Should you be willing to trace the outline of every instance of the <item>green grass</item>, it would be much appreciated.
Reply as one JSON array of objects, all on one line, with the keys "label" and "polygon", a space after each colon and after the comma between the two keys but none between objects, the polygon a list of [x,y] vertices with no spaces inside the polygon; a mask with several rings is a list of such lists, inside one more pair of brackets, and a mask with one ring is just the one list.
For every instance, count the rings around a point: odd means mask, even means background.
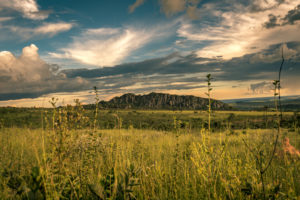
[{"label": "green grass", "polygon": [[[0,199],[44,199],[97,199],[101,198],[124,199],[258,199],[262,198],[262,191],[255,159],[242,141],[242,137],[253,149],[261,149],[264,155],[262,159],[268,160],[272,150],[272,144],[275,132],[269,129],[263,130],[247,130],[245,134],[242,130],[236,130],[234,135],[223,132],[208,135],[203,132],[193,131],[189,134],[182,131],[166,132],[160,131],[129,129],[97,130],[94,134],[90,129],[74,130],[68,130],[61,147],[53,142],[53,130],[8,128],[2,128],[0,136],[0,171],[2,175],[0,179]],[[266,194],[271,198],[296,199],[300,196],[299,160],[286,156],[277,156],[265,175]],[[296,147],[300,148],[300,135],[292,132],[284,132]]]},{"label": "green grass", "polygon": [[207,112],[203,111],[98,110],[97,114],[90,110],[84,110],[78,101],[78,105],[52,109],[25,109],[5,108],[1,109],[0,146],[0,199],[161,199],[299,199],[300,195],[299,170],[300,166],[299,157],[292,155],[285,154],[281,143],[284,137],[289,137],[292,145],[300,149],[299,119],[299,113],[284,113],[278,147],[270,165],[261,177],[261,169],[265,169],[273,155],[274,143],[277,133],[276,114],[269,112],[239,112],[217,111],[212,113],[211,133],[207,131]]},{"label": "green grass", "polygon": [[[132,126],[137,129],[141,129],[165,131],[173,131],[173,125],[174,117],[181,122],[182,127],[201,130],[203,127],[208,128],[207,117],[207,111],[178,111],[156,110],[99,110],[97,121],[97,126],[102,129],[111,129],[116,127],[117,120],[118,117],[122,119],[122,128],[126,129]],[[243,129],[272,128],[276,128],[276,112],[242,111],[213,111],[211,114],[211,120],[212,132],[225,131],[230,125],[232,129]],[[43,115],[47,115],[49,119],[53,114],[51,109],[32,109],[10,108],[0,108],[0,127],[40,128],[42,127],[42,123]],[[284,112],[282,127],[287,128],[294,128],[295,122],[300,124],[300,113]],[[85,129],[93,126],[94,110],[85,110],[84,115],[90,119],[83,125]]]}]

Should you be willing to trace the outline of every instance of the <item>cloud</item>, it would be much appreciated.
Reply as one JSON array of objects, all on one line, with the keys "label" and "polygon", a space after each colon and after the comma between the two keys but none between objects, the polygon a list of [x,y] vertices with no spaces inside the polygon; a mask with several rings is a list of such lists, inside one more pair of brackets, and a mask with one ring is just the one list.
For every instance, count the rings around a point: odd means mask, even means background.
[{"label": "cloud", "polygon": [[194,20],[199,19],[200,13],[198,12],[200,12],[198,8],[196,7],[198,6],[188,6],[187,9],[187,15],[190,19]]},{"label": "cloud", "polygon": [[[277,73],[277,63],[278,67],[281,61],[281,50],[283,47],[285,59],[290,63],[286,63],[286,69],[293,63],[299,63],[300,51],[299,49],[300,43],[291,43],[287,44],[273,46],[269,49],[256,53],[247,55],[229,60],[214,59],[199,57],[195,54],[189,54],[185,56],[181,55],[178,53],[174,53],[164,57],[151,59],[140,62],[122,64],[112,67],[107,67],[96,69],[83,69],[63,70],[63,72],[67,77],[71,78],[79,76],[90,79],[91,78],[117,76],[126,74],[134,76],[138,74],[147,76],[155,74],[168,75],[173,75],[181,79],[184,74],[210,73],[217,74],[219,80],[225,81],[234,80],[240,81],[249,80],[269,79],[272,80],[275,78],[274,73]],[[294,68],[294,72],[290,75],[300,73]]]},{"label": "cloud", "polygon": [[[255,84],[251,88],[255,90],[256,94],[260,94],[257,83],[265,82],[267,83],[277,78],[277,74],[281,59],[280,51],[283,46],[277,45],[267,50],[252,54],[247,55],[229,60],[225,60],[205,58],[200,58],[195,54],[191,54],[183,56],[178,53],[171,54],[164,57],[146,60],[142,62],[122,64],[114,67],[107,67],[96,69],[83,69],[63,70],[63,73],[69,78],[80,76],[86,80],[97,79],[101,84],[100,88],[106,89],[106,91],[120,93],[128,91],[133,92],[143,92],[162,90],[189,90],[203,87],[205,84],[205,74],[210,73],[213,75],[215,82],[220,82],[219,86],[232,82],[237,85],[243,83],[244,93],[248,91],[250,84]],[[300,53],[298,45],[291,43],[283,45],[286,61],[282,75],[283,79],[282,86],[285,88],[289,88],[299,82],[296,78],[300,75],[299,69],[294,68],[300,63],[299,59]],[[292,85],[290,79],[295,81]],[[264,94],[268,92],[265,87]],[[300,92],[298,89],[294,91]]]},{"label": "cloud", "polygon": [[[265,29],[265,22],[269,20],[269,16],[283,16],[297,5],[299,1],[291,0],[288,2],[278,4],[278,1],[265,1],[273,4],[264,8],[264,11],[258,12],[250,12],[248,6],[237,4],[235,8],[227,10],[225,6],[222,11],[217,13],[211,12],[216,17],[212,17],[199,23],[194,23],[183,20],[181,25],[177,32],[178,36],[195,43],[202,44],[202,48],[197,51],[198,56],[203,57],[221,57],[224,59],[229,59],[261,51],[268,48],[270,45],[294,41],[300,41],[300,38],[297,36],[300,30],[300,26],[289,24],[284,27],[276,26],[271,29]],[[216,4],[214,10],[219,8],[221,5]],[[211,19],[216,19],[216,21],[211,22]],[[273,22],[274,24],[274,17],[272,17]]]},{"label": "cloud", "polygon": [[[88,104],[95,103],[95,94],[91,91],[81,91],[79,92],[66,92],[54,93],[46,94],[36,98],[35,97],[31,98],[32,97],[25,98],[24,96],[20,98],[12,100],[2,101],[0,101],[0,106],[24,107],[50,107],[51,109],[52,105],[49,102],[52,97],[58,98],[58,101],[56,105],[57,106],[73,105],[75,104],[74,100],[78,98],[80,102],[84,104]],[[100,99],[104,99],[107,95],[98,94]]]},{"label": "cloud", "polygon": [[283,50],[285,60],[294,60],[294,61],[298,60],[300,55],[300,51],[296,48],[290,48],[286,45],[288,44],[283,44],[279,46],[277,45],[274,46],[276,47],[271,47],[270,49],[256,53],[251,56],[250,61],[252,63],[259,63],[257,62],[266,63],[273,63],[279,61],[281,61],[282,57],[282,52]]},{"label": "cloud", "polygon": [[250,89],[253,94],[260,94],[269,93],[273,88],[272,89],[272,84],[273,83],[264,81],[262,82],[251,84],[250,85]]},{"label": "cloud", "polygon": [[296,7],[295,8],[295,9],[289,11],[286,16],[285,16],[283,20],[285,21],[285,24],[294,24],[295,22],[300,20],[300,4]]},{"label": "cloud", "polygon": [[63,54],[55,53],[50,53],[51,56],[58,58],[67,58],[74,59],[82,63],[90,65],[103,67],[104,66],[113,66],[119,64],[133,52],[139,49],[151,41],[154,37],[159,36],[159,34],[152,30],[140,30],[132,28],[100,28],[98,29],[89,29],[84,31],[78,36],[73,38],[73,42],[65,48],[60,49],[64,52]]},{"label": "cloud", "polygon": [[[158,0],[159,4],[161,8],[161,12],[165,14],[168,17],[170,17],[178,13],[180,13],[186,11],[187,16],[191,19],[193,20],[198,19],[199,15],[199,10],[197,7],[198,3],[199,5],[200,0]],[[143,4],[146,0],[136,0],[135,3],[129,6],[129,13],[135,12],[134,11],[135,9]]]},{"label": "cloud", "polygon": [[[16,57],[9,52],[0,52],[0,100],[30,98],[36,97],[51,93],[89,91],[95,85],[104,96],[112,96],[119,94],[130,92],[137,93],[145,93],[153,91],[176,92],[190,94],[203,95],[204,91],[201,89],[205,87],[205,77],[207,73],[211,73],[214,78],[213,84],[215,88],[214,90],[218,98],[229,98],[228,93],[230,89],[232,95],[232,85],[237,85],[240,87],[234,89],[235,97],[239,97],[244,94],[249,96],[254,95],[273,95],[268,88],[268,83],[277,78],[278,68],[281,61],[280,56],[280,51],[283,46],[286,60],[282,73],[282,89],[284,95],[300,93],[299,86],[299,81],[300,69],[296,67],[300,65],[300,42],[296,43],[288,43],[284,45],[278,44],[258,53],[248,54],[241,57],[225,60],[214,58],[204,58],[199,57],[195,54],[182,55],[179,53],[174,53],[164,57],[150,59],[139,62],[120,64],[113,67],[107,67],[91,69],[69,69],[59,70],[58,66],[48,64],[41,60],[38,54],[36,46],[32,45],[24,48],[21,56]],[[92,30],[102,34],[108,31],[112,33],[119,33],[114,29],[104,31],[102,30]]]},{"label": "cloud", "polygon": [[28,28],[17,26],[10,26],[6,27],[8,28],[13,32],[17,34],[24,39],[27,39],[38,36],[49,36],[51,37],[57,34],[63,32],[68,31],[76,24],[72,23],[59,22],[57,23],[44,23],[40,26],[33,28]]},{"label": "cloud", "polygon": [[34,30],[34,33],[37,34],[42,34],[46,35],[47,34],[52,36],[58,33],[63,32],[70,30],[73,26],[73,24],[71,23],[66,23],[62,22],[60,23],[46,23],[39,27]]},{"label": "cloud", "polygon": [[253,0],[252,4],[250,4],[249,8],[251,12],[261,12],[269,10],[276,8],[281,5],[281,4],[285,2],[285,0]]},{"label": "cloud", "polygon": [[167,16],[171,16],[177,13],[184,11],[186,8],[186,1],[184,0],[160,0],[161,9],[163,13]]},{"label": "cloud", "polygon": [[288,12],[284,17],[280,18],[280,14],[278,17],[272,14],[269,14],[269,19],[266,23],[265,21],[264,27],[268,29],[269,28],[273,28],[277,26],[284,26],[290,24],[288,25],[293,25],[298,21],[300,20],[300,4],[293,9],[288,11]]},{"label": "cloud", "polygon": [[161,7],[161,11],[168,17],[172,16],[175,14],[185,11],[187,12],[187,16],[191,18],[189,19],[197,19],[198,17],[198,12],[197,5],[199,4],[200,0],[159,0],[160,5]]},{"label": "cloud", "polygon": [[276,16],[272,14],[269,14],[269,19],[264,25],[264,27],[269,28],[273,28],[277,26],[280,26],[280,24],[278,24],[278,20]]},{"label": "cloud", "polygon": [[1,0],[0,3],[0,8],[10,9],[18,12],[22,13],[23,17],[26,18],[34,20],[43,20],[49,17],[50,11],[42,11],[40,10],[36,1],[37,0]]},{"label": "cloud", "polygon": [[13,19],[13,17],[0,17],[0,22],[2,22],[9,21]]},{"label": "cloud", "polygon": [[134,4],[130,5],[128,9],[129,11],[129,13],[133,13],[136,8],[142,5],[145,1],[146,0],[136,0],[136,2]]},{"label": "cloud", "polygon": [[14,56],[11,52],[7,51],[1,51],[0,54],[0,100],[7,99],[11,99],[25,97],[36,97],[46,93],[61,91],[68,91],[77,90],[81,88],[87,87],[88,83],[87,81],[79,77],[75,77],[67,80],[66,76],[58,71],[59,67],[55,65],[48,64],[39,57],[38,49],[34,44],[23,48],[22,53],[19,57]]}]

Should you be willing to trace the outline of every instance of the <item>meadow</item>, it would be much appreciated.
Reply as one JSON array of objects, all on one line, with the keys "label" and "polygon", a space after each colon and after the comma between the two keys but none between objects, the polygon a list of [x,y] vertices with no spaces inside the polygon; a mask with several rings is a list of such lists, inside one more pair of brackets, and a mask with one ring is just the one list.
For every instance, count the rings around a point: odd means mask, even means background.
[{"label": "meadow", "polygon": [[[174,131],[174,120],[176,120],[180,127],[189,131],[197,129],[199,131],[204,128],[208,128],[207,111],[201,110],[176,110],[172,111],[168,110],[132,110],[128,109],[124,110],[112,109],[108,109],[104,110],[100,110],[97,114],[97,127],[101,129],[112,129],[120,127],[126,129],[132,127],[136,129],[142,129],[164,131]],[[239,129],[256,129],[277,128],[276,112],[271,110],[266,110],[264,111],[212,111],[211,116],[212,132]],[[22,108],[4,107],[0,109],[0,127],[4,127],[9,128],[13,127],[34,129],[42,127],[45,116],[48,118],[47,122],[49,126],[52,126],[52,120],[48,120],[53,116],[53,109],[39,108]],[[281,122],[281,127],[296,131],[300,123],[300,113],[295,111],[293,112],[284,112],[284,116]],[[80,122],[80,128],[91,128],[94,124],[94,120],[95,110],[80,108],[85,110],[83,115],[89,119]],[[69,107],[67,112],[71,112],[72,108]]]},{"label": "meadow", "polygon": [[[291,143],[296,149],[300,149],[299,116],[297,112],[283,112],[281,127],[277,123],[277,116],[275,112],[215,111],[211,113],[211,132],[207,127],[208,112],[204,111],[124,110],[85,110],[78,101],[76,106],[69,106],[50,109],[29,109],[1,108],[0,151],[0,199],[299,199],[300,195],[299,156],[284,152],[283,138],[288,137]],[[278,135],[278,145],[276,139]]]}]

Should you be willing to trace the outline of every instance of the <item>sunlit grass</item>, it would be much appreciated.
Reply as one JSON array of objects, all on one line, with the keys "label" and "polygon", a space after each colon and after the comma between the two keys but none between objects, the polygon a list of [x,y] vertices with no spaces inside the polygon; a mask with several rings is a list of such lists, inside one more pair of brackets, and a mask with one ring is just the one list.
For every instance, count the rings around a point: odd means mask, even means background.
[{"label": "sunlit grass", "polygon": [[[190,133],[178,132],[167,132],[146,130],[128,129],[98,130],[93,134],[87,129],[69,131],[69,138],[64,141],[66,150],[63,154],[62,167],[58,172],[57,163],[57,155],[52,151],[56,144],[51,144],[51,139],[46,137],[46,146],[43,148],[43,136],[51,135],[51,130],[32,129],[2,128],[0,138],[0,171],[6,175],[0,178],[0,197],[4,199],[10,198],[15,199],[22,198],[21,192],[11,186],[19,181],[24,185],[32,184],[26,176],[30,175],[33,167],[38,167],[44,179],[46,191],[42,192],[48,199],[67,198],[98,198],[97,194],[106,198],[121,196],[125,199],[135,198],[142,199],[245,199],[261,198],[261,188],[257,171],[255,160],[242,142],[242,138],[250,144],[251,148],[264,149],[266,159],[270,153],[274,136],[274,130],[238,130],[232,135],[228,132],[214,133],[208,136],[205,132],[194,131]],[[288,157],[277,157],[266,175],[266,185],[268,194],[291,199],[299,197],[299,162],[293,158]],[[285,132],[293,144],[299,147],[300,134]],[[109,193],[103,192],[104,187],[108,187],[107,177],[113,177],[118,181],[110,183],[112,188]],[[136,183],[131,185],[125,181],[126,173],[130,180]],[[130,187],[127,192],[116,187]],[[272,191],[278,186],[279,192]],[[47,158],[43,160],[45,150]],[[130,172],[132,167],[135,173]],[[95,190],[96,195],[90,190]]]}]

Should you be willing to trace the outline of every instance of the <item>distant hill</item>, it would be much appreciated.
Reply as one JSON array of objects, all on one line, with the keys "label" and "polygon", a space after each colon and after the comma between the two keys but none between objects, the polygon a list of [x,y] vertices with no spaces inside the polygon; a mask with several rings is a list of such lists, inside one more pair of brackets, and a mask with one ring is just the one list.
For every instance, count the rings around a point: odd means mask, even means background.
[{"label": "distant hill", "polygon": [[[158,109],[181,110],[206,110],[208,103],[208,99],[194,96],[190,95],[174,95],[162,93],[155,93],[154,92],[144,95],[137,95],[130,93],[125,94],[119,97],[115,97],[108,101],[102,101],[99,103],[99,107],[104,108],[108,108],[131,109]],[[230,109],[230,106],[218,100],[212,100],[212,109],[217,110],[226,110]]]},{"label": "distant hill", "polygon": [[[236,99],[222,100],[222,101],[239,110],[263,110],[267,108],[271,109],[274,108],[274,97],[262,97],[260,98],[254,98]],[[300,109],[300,95],[295,95],[297,96],[283,96],[281,97],[281,101],[282,109],[285,111],[299,111]]]}]

